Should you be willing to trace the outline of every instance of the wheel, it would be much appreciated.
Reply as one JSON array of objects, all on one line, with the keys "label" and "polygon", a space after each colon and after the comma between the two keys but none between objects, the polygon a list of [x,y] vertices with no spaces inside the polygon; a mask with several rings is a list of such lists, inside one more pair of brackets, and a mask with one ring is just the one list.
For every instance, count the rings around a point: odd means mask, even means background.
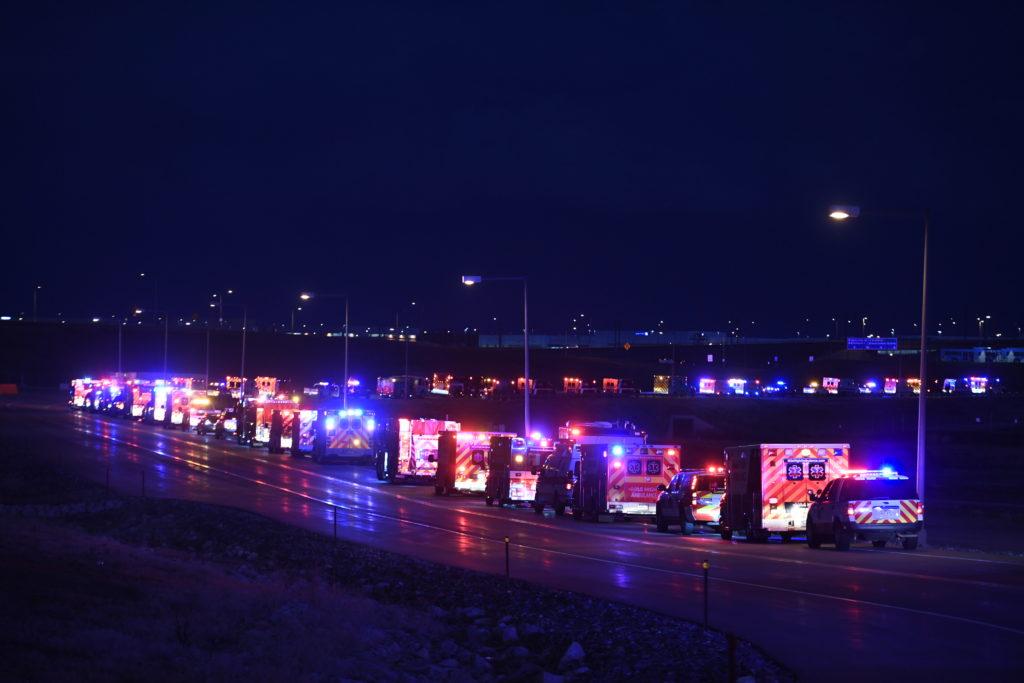
[{"label": "wheel", "polygon": [[558,516],[564,516],[565,510],[565,504],[559,504],[561,505],[556,504],[554,507],[555,515]]},{"label": "wheel", "polygon": [[657,531],[663,533],[668,531],[669,525],[667,520],[660,514],[656,514],[656,525]]},{"label": "wheel", "polygon": [[434,489],[435,493],[435,495],[440,496],[444,495],[445,493],[445,489],[443,486],[439,485],[435,485]]},{"label": "wheel", "polygon": [[719,532],[720,536],[723,540],[729,541],[732,539],[733,533],[731,529],[721,524],[720,524],[719,528]]},{"label": "wheel", "polygon": [[912,537],[905,537],[901,539],[901,543],[904,550],[916,550],[918,546],[918,539],[917,535]]},{"label": "wheel", "polygon": [[833,529],[835,548],[838,551],[847,551],[850,549],[851,541],[850,535],[843,529],[840,523],[836,521]]},{"label": "wheel", "polygon": [[782,543],[785,544],[791,543],[793,539],[793,535],[790,533],[781,533],[780,538]]},{"label": "wheel", "polygon": [[694,526],[694,522],[692,518],[692,513],[688,506],[682,506],[679,511],[680,527],[682,535],[689,535],[692,533]]},{"label": "wheel", "polygon": [[878,540],[873,540],[872,542],[872,546],[876,548],[884,548],[886,545],[886,540],[882,539]]},{"label": "wheel", "polygon": [[821,541],[814,529],[814,525],[808,522],[806,532],[806,539],[808,547],[812,549],[819,549],[821,546]]},{"label": "wheel", "polygon": [[384,461],[384,455],[378,452],[375,462],[375,471],[377,478],[381,481],[385,481],[387,477],[386,476]]},{"label": "wheel", "polygon": [[493,498],[489,496],[485,496],[485,502],[488,507],[489,507],[493,506],[494,502]]}]

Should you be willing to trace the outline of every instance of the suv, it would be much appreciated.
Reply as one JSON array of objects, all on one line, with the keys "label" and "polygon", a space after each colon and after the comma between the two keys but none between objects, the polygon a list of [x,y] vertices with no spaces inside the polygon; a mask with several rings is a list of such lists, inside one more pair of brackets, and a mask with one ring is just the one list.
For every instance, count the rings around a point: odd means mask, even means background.
[{"label": "suv", "polygon": [[670,524],[678,524],[683,534],[691,533],[695,521],[692,510],[692,491],[691,484],[704,470],[685,470],[676,474],[670,481],[667,487],[663,484],[658,486],[659,493],[656,503],[655,517],[657,530],[661,532],[668,532]]},{"label": "suv", "polygon": [[812,503],[808,511],[807,524],[807,543],[810,548],[819,548],[823,542],[833,542],[837,550],[848,550],[852,541],[857,538],[871,541],[874,547],[882,548],[889,540],[899,539],[904,549],[912,550],[917,548],[919,534],[923,525],[924,509],[913,483],[906,477],[885,470],[854,473],[828,483],[822,492],[811,495]]},{"label": "suv", "polygon": [[579,472],[579,458],[577,452],[570,444],[558,443],[554,452],[547,457],[538,473],[535,496],[533,503],[533,509],[541,514],[546,506],[552,507],[557,515],[561,516],[567,507],[572,506],[572,485]]}]

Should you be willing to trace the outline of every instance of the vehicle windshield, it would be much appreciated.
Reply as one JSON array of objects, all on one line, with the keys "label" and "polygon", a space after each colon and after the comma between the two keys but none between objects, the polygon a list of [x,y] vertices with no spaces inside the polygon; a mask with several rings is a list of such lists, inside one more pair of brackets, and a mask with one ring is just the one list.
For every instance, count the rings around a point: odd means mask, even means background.
[{"label": "vehicle windshield", "polygon": [[884,479],[862,480],[851,479],[845,482],[842,495],[849,500],[890,499],[918,499],[914,483],[908,479]]}]

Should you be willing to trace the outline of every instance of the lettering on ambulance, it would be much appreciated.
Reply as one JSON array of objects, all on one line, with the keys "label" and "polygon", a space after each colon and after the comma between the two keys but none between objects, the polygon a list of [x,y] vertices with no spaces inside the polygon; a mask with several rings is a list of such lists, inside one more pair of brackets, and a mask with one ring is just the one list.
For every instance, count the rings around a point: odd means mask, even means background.
[{"label": "lettering on ambulance", "polygon": [[762,454],[762,480],[763,484],[762,517],[762,527],[774,531],[805,529],[808,506],[807,489],[821,489],[827,481],[842,475],[847,469],[847,448],[837,449],[810,446],[799,446],[785,449],[767,448]]},{"label": "lettering on ambulance", "polygon": [[616,503],[628,502],[643,503],[656,503],[658,494],[657,485],[665,483],[663,474],[665,469],[661,456],[650,457],[629,457],[622,459],[610,459],[608,474],[608,501]]}]

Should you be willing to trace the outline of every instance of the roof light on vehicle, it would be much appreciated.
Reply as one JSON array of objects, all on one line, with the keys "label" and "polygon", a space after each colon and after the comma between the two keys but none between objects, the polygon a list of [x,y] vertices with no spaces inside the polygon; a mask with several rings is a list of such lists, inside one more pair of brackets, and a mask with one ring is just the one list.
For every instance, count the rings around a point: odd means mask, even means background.
[{"label": "roof light on vehicle", "polygon": [[578,436],[581,434],[581,430],[578,428],[573,428],[570,433],[574,436]]},{"label": "roof light on vehicle", "polygon": [[542,434],[539,431],[535,431],[531,433],[530,438],[536,441],[538,441],[542,438]]},{"label": "roof light on vehicle", "polygon": [[375,420],[372,418],[368,418],[365,423],[366,430],[371,432],[375,430]]},{"label": "roof light on vehicle", "polygon": [[668,448],[666,452],[666,455],[671,456],[675,456],[677,453],[676,449],[672,448]]},{"label": "roof light on vehicle", "polygon": [[621,461],[619,460],[614,460],[612,464],[613,469],[620,469],[622,465]]},{"label": "roof light on vehicle", "polygon": [[622,445],[617,444],[612,446],[611,451],[613,456],[620,457],[624,454],[624,449]]},{"label": "roof light on vehicle", "polygon": [[332,417],[327,417],[325,420],[325,429],[329,431],[334,430],[336,426],[336,420]]}]

